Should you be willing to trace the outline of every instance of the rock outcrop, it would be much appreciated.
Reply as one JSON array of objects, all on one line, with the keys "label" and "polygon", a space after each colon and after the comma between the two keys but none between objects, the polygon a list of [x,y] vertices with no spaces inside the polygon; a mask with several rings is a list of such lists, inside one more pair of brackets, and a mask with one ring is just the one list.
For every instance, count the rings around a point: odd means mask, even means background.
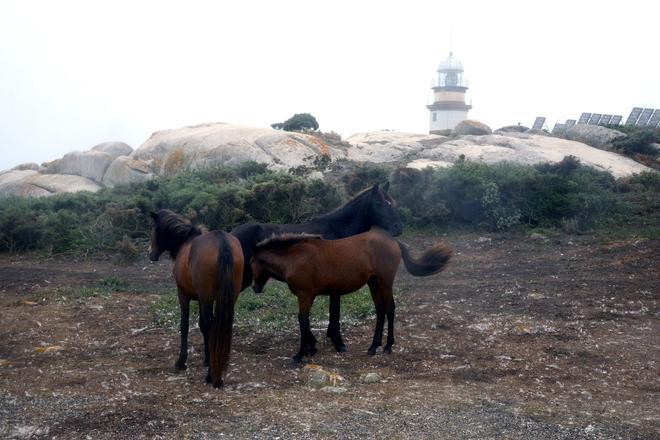
[{"label": "rock outcrop", "polygon": [[579,124],[567,129],[564,135],[566,139],[573,140],[584,143],[593,147],[602,148],[607,148],[616,140],[625,138],[626,134],[606,127],[595,125]]},{"label": "rock outcrop", "polygon": [[113,159],[115,159],[121,156],[127,156],[131,154],[133,150],[128,144],[121,142],[105,142],[95,146],[90,150],[103,152],[111,155]]},{"label": "rock outcrop", "polygon": [[376,132],[367,132],[354,134],[345,140],[353,147],[348,149],[346,158],[353,161],[382,163],[383,162],[392,162],[405,160],[409,155],[412,159],[421,149],[441,144],[447,140],[447,137],[433,134],[417,134],[389,131],[380,131]]},{"label": "rock outcrop", "polygon": [[464,120],[455,127],[453,131],[454,135],[458,136],[469,135],[488,135],[492,133],[492,131],[490,127],[478,121],[472,120]]},{"label": "rock outcrop", "polygon": [[88,151],[77,151],[68,153],[61,158],[45,163],[41,166],[34,163],[21,164],[11,170],[0,174],[0,198],[14,195],[24,197],[34,197],[47,196],[59,193],[67,192],[90,191],[94,192],[106,186],[110,187],[120,183],[127,183],[149,179],[152,175],[146,164],[126,157],[133,152],[131,147],[121,142],[107,142],[97,145]]},{"label": "rock outcrop", "polygon": [[127,156],[119,156],[110,164],[103,177],[102,182],[104,186],[111,188],[121,184],[125,184],[145,181],[151,179],[153,176],[149,167],[143,162]]},{"label": "rock outcrop", "polygon": [[[618,154],[593,147],[577,141],[520,131],[526,127],[503,127],[490,135],[490,128],[476,121],[463,121],[451,137],[432,134],[419,134],[389,131],[368,132],[355,134],[344,141],[306,134],[232,125],[223,123],[213,123],[156,132],[136,150],[121,142],[109,142],[98,145],[87,151],[67,153],[64,157],[42,164],[23,164],[0,174],[0,196],[46,196],[61,192],[96,191],[101,188],[148,180],[157,175],[171,175],[186,169],[196,169],[218,165],[232,165],[251,160],[267,164],[270,168],[284,170],[301,167],[313,170],[320,159],[334,161],[340,159],[357,162],[390,163],[417,169],[429,167],[448,167],[461,158],[490,164],[503,161],[530,165],[545,162],[560,162],[565,156],[574,155],[584,164],[612,173],[616,178],[650,170],[646,166]],[[571,129],[575,136],[598,145],[606,144],[621,136],[620,132],[597,126],[579,126],[577,130]],[[308,175],[321,178],[323,174],[317,169]],[[466,132],[487,134],[457,134]]]},{"label": "rock outcrop", "polygon": [[496,134],[498,134],[514,132],[526,132],[530,128],[525,126],[519,125],[510,125],[508,126],[500,127],[493,132]]},{"label": "rock outcrop", "polygon": [[31,197],[49,196],[57,193],[85,191],[95,192],[101,189],[101,185],[91,180],[81,176],[58,174],[41,174],[37,171],[31,170],[14,170],[0,174],[0,198],[12,196]]},{"label": "rock outcrop", "polygon": [[55,174],[65,174],[81,176],[88,178],[100,183],[102,180],[106,170],[113,160],[113,156],[107,153],[100,151],[91,150],[87,151],[79,151],[68,153],[54,165],[53,170]]},{"label": "rock outcrop", "polygon": [[323,156],[332,160],[345,156],[345,152],[338,148],[327,144],[317,137],[300,133],[233,125],[224,123],[209,123],[193,126],[156,132],[133,153],[131,157],[148,162],[158,174],[172,174],[183,168],[199,168],[217,165],[231,165],[250,160],[268,164],[275,169],[284,169],[313,164],[318,157]]},{"label": "rock outcrop", "polygon": [[37,171],[41,168],[38,164],[34,163],[24,163],[16,166],[11,169],[14,170],[32,170]]},{"label": "rock outcrop", "polygon": [[416,168],[420,168],[427,164],[436,167],[454,163],[461,157],[471,160],[490,164],[505,161],[531,165],[543,162],[560,162],[565,156],[573,155],[585,164],[612,173],[615,177],[619,177],[650,170],[649,168],[633,160],[612,152],[604,151],[578,142],[547,136],[524,133],[509,133],[475,136],[465,136],[449,139],[433,135],[410,135],[405,133],[387,132],[361,133],[350,137],[346,140],[353,145],[348,151],[348,158],[357,161],[385,162],[397,163]]}]

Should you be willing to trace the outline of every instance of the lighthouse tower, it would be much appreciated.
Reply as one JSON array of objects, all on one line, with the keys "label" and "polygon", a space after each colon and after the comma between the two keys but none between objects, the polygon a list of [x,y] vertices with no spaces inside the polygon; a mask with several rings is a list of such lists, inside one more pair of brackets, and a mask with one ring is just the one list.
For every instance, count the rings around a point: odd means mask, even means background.
[{"label": "lighthouse tower", "polygon": [[434,102],[426,107],[430,110],[430,133],[435,134],[442,130],[453,129],[460,122],[467,119],[468,112],[472,106],[465,103],[465,95],[468,88],[467,82],[463,76],[463,67],[461,62],[454,57],[451,51],[447,59],[441,62],[437,70],[438,74],[437,80],[432,88],[434,95]]}]

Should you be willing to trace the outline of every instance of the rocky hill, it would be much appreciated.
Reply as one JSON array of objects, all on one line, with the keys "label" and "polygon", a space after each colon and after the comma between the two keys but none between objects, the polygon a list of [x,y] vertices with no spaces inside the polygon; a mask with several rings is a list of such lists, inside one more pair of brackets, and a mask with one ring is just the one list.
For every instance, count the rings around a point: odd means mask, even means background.
[{"label": "rocky hill", "polygon": [[[586,164],[620,177],[649,170],[646,166],[618,154],[585,144],[587,134],[574,137],[584,142],[513,130],[496,130],[492,135],[489,127],[477,122],[466,121],[460,133],[485,133],[444,136],[386,131],[358,133],[341,142],[317,135],[241,126],[224,123],[210,123],[156,132],[136,150],[122,142],[109,142],[97,145],[89,150],[68,153],[61,158],[41,165],[23,164],[0,174],[0,196],[45,196],[61,192],[96,191],[104,187],[147,180],[156,175],[171,175],[181,170],[236,164],[246,161],[255,161],[268,164],[270,168],[285,170],[303,167],[314,169],[319,162],[335,161],[340,159],[359,162],[391,163],[414,168],[450,166],[461,157],[487,163],[508,161],[525,164],[534,164],[542,162],[557,162],[567,155],[573,155]],[[598,132],[599,143],[620,138],[621,133],[604,128]]]}]

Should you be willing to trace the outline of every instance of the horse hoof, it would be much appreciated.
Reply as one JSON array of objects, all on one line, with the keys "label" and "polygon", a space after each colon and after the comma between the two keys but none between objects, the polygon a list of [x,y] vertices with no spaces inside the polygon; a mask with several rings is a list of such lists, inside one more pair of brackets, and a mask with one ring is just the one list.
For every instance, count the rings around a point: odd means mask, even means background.
[{"label": "horse hoof", "polygon": [[307,355],[310,356],[312,356],[317,353],[317,349],[314,347],[310,348],[309,347]]},{"label": "horse hoof", "polygon": [[347,348],[346,346],[342,344],[343,345],[338,345],[335,347],[337,352],[341,353],[346,352],[347,352]]},{"label": "horse hoof", "polygon": [[212,378],[210,374],[207,374],[206,378],[205,379],[206,383],[211,383],[213,382]]},{"label": "horse hoof", "polygon": [[187,369],[187,367],[185,363],[182,364],[177,362],[174,366],[176,371],[183,371]]},{"label": "horse hoof", "polygon": [[386,354],[392,354],[392,348],[390,347],[386,347],[383,349],[383,353]]},{"label": "horse hoof", "polygon": [[303,355],[299,353],[293,356],[292,359],[295,364],[299,364],[302,362],[303,356]]},{"label": "horse hoof", "polygon": [[224,383],[224,381],[222,380],[219,381],[213,384],[214,389],[215,388],[219,388],[223,387]]},{"label": "horse hoof", "polygon": [[369,348],[367,354],[370,356],[372,356],[376,354],[376,348]]}]

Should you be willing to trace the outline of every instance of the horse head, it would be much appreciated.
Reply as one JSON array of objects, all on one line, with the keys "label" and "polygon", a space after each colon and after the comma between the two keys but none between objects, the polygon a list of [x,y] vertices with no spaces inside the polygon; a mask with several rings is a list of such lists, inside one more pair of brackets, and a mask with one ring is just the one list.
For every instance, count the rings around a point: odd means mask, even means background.
[{"label": "horse head", "polygon": [[165,244],[163,241],[161,236],[157,233],[158,229],[159,217],[158,213],[150,212],[150,215],[153,221],[150,234],[149,259],[153,262],[158,261],[162,253],[166,251]]},{"label": "horse head", "polygon": [[270,274],[268,270],[265,266],[263,261],[259,258],[258,253],[259,251],[254,244],[252,247],[252,257],[249,263],[250,268],[252,272],[252,276],[253,280],[252,284],[252,288],[255,293],[259,294],[263,292],[265,285],[270,278]]},{"label": "horse head", "polygon": [[388,193],[389,185],[389,181],[381,189],[377,183],[369,191],[370,195],[369,200],[369,208],[368,213],[371,224],[387,231],[394,237],[401,235],[403,231],[403,225],[395,209],[396,203]]},{"label": "horse head", "polygon": [[151,261],[158,261],[162,253],[167,251],[174,260],[179,250],[184,243],[188,240],[202,234],[204,228],[193,226],[188,219],[164,208],[155,213],[149,212],[153,222],[151,230],[151,235],[149,251],[149,257]]}]

